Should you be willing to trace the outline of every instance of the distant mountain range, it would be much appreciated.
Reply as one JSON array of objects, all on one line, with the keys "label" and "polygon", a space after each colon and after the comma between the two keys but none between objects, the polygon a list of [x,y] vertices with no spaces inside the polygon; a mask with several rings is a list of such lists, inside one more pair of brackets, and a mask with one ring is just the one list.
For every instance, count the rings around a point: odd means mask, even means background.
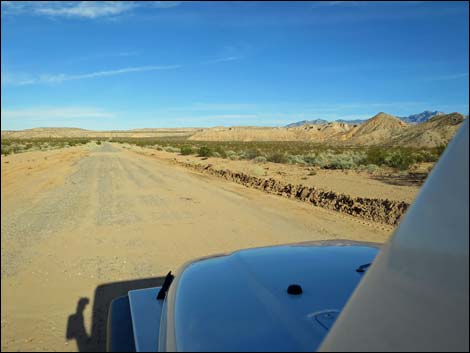
[{"label": "distant mountain range", "polygon": [[423,112],[418,114],[414,114],[406,117],[399,117],[401,120],[409,124],[423,123],[427,121],[436,116],[445,115],[446,113],[438,111],[425,111]]},{"label": "distant mountain range", "polygon": [[318,125],[327,124],[329,121],[322,119],[317,119],[313,120],[304,120],[297,122],[292,123],[285,126],[286,128],[302,126],[303,125]]},{"label": "distant mountain range", "polygon": [[[423,123],[429,120],[435,116],[444,115],[446,114],[444,112],[436,111],[424,111],[424,112],[417,114],[410,115],[405,117],[397,117],[408,124],[416,124]],[[286,125],[286,128],[296,127],[304,125],[318,125],[327,124],[329,121],[322,119],[317,119],[313,120],[304,120]],[[352,120],[338,119],[333,122],[352,124],[353,125],[358,125],[364,123],[367,119],[362,120],[360,119]]]}]

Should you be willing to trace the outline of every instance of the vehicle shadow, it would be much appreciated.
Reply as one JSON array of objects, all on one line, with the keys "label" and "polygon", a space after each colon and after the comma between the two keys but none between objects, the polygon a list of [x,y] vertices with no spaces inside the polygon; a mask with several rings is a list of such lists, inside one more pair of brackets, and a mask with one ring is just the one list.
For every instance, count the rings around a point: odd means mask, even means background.
[{"label": "vehicle shadow", "polygon": [[106,351],[106,332],[108,313],[108,309],[112,300],[118,297],[126,295],[129,290],[139,289],[158,286],[161,286],[164,281],[165,277],[155,277],[136,280],[125,281],[108,283],[100,285],[95,289],[93,304],[91,324],[91,333],[88,335],[85,325],[83,312],[89,303],[89,298],[82,297],[78,300],[76,311],[68,317],[66,331],[66,339],[71,340],[76,339],[79,352],[102,352]]}]

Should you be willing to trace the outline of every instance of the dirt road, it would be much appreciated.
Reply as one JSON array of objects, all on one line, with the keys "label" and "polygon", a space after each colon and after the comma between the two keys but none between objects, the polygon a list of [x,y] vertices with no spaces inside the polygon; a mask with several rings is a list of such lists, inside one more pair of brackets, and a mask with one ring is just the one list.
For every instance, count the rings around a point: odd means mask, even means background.
[{"label": "dirt road", "polygon": [[371,225],[347,216],[251,189],[170,165],[151,156],[146,156],[106,144],[70,148],[58,151],[26,153],[2,157],[1,260],[1,345],[2,351],[31,350],[70,351],[104,350],[106,313],[110,297],[124,293],[131,287],[154,285],[169,271],[194,258],[243,248],[324,239],[349,239],[382,242],[388,238],[391,229]]}]

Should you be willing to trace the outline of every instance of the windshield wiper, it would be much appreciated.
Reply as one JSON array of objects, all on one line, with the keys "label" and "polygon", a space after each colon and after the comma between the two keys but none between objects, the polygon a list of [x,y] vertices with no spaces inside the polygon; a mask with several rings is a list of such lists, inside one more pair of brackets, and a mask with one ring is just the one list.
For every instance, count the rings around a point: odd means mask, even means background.
[{"label": "windshield wiper", "polygon": [[371,263],[367,263],[369,264],[365,264],[360,266],[356,269],[356,272],[363,273],[365,272],[367,268],[371,265]]},{"label": "windshield wiper", "polygon": [[167,292],[174,278],[174,277],[170,271],[165,278],[164,282],[158,294],[156,299],[158,300],[162,300],[165,299],[166,292]]}]

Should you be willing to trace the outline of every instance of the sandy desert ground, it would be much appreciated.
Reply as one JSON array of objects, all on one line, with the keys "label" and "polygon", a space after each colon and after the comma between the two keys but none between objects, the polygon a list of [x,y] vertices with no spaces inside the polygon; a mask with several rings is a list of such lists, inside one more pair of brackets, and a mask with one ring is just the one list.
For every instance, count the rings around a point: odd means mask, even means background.
[{"label": "sandy desert ground", "polygon": [[94,144],[44,152],[29,152],[1,157],[1,253],[1,345],[2,351],[77,351],[104,350],[107,305],[113,296],[124,294],[129,288],[156,285],[169,270],[174,270],[187,261],[198,257],[252,247],[327,239],[346,239],[385,242],[393,228],[370,223],[345,215],[248,188],[172,164],[156,155],[138,153],[106,143],[100,146]]}]

